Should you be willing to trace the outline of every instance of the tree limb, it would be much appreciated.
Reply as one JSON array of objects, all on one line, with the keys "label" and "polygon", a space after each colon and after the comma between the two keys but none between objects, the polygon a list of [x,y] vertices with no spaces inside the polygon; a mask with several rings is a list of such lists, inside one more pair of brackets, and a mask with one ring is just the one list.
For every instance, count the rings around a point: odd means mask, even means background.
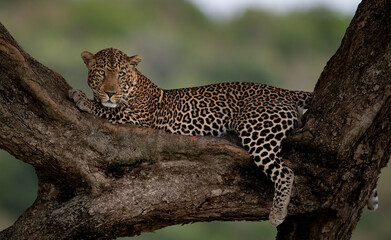
[{"label": "tree limb", "polygon": [[[39,188],[37,200],[13,225],[0,233],[0,239],[70,239],[74,238],[109,239],[121,236],[132,236],[174,224],[218,220],[246,220],[257,221],[267,219],[273,196],[273,186],[254,165],[245,150],[231,141],[212,137],[195,137],[174,135],[160,131],[127,125],[112,125],[106,121],[80,111],[66,98],[70,87],[62,77],[36,61],[20,47],[0,23],[0,146],[21,160],[34,166],[39,180]],[[327,65],[317,84],[312,105],[305,117],[305,125],[290,136],[284,145],[284,157],[296,175],[293,194],[288,210],[288,218],[278,228],[278,239],[285,239],[289,236],[322,239],[349,239],[369,195],[376,183],[381,168],[387,164],[391,153],[391,86],[390,82],[391,42],[391,2],[384,0],[362,2],[343,40],[340,48]]]},{"label": "tree limb", "polygon": [[116,126],[94,116],[78,111],[66,96],[70,87],[62,77],[38,63],[20,48],[5,29],[1,26],[1,77],[0,94],[1,92],[0,141],[1,147],[20,159],[34,166],[39,179],[39,191],[37,201],[18,220],[14,225],[1,233],[0,238],[15,239],[24,239],[30,237],[38,239],[103,238],[138,234],[145,231],[151,231],[172,224],[223,219],[254,220],[267,219],[272,197],[273,188],[271,183],[262,185],[260,179],[266,181],[262,174],[253,169],[253,164],[245,150],[226,140],[210,137],[193,137],[173,135],[160,131],[130,126]]}]

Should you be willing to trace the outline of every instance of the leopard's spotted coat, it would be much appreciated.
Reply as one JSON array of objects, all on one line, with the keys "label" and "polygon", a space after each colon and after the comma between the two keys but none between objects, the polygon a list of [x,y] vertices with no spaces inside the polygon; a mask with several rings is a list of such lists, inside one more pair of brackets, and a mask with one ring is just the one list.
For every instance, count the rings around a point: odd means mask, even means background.
[{"label": "leopard's spotted coat", "polygon": [[88,52],[83,52],[82,57],[89,70],[88,77],[88,82],[93,92],[95,101],[91,101],[81,92],[77,90],[70,90],[70,96],[80,109],[107,119],[113,123],[129,123],[151,128],[162,129],[172,133],[187,135],[209,135],[220,136],[228,130],[234,130],[239,136],[243,145],[258,166],[270,179],[274,183],[275,191],[272,207],[269,218],[270,222],[275,226],[283,222],[286,215],[294,177],[293,171],[284,164],[280,155],[282,141],[299,120],[302,110],[308,106],[312,97],[312,92],[292,91],[255,83],[222,83],[198,87],[170,90],[163,90],[154,84],[137,70],[136,65],[142,60],[139,55],[129,57],[124,53],[118,50],[110,48],[99,51],[96,55]]}]

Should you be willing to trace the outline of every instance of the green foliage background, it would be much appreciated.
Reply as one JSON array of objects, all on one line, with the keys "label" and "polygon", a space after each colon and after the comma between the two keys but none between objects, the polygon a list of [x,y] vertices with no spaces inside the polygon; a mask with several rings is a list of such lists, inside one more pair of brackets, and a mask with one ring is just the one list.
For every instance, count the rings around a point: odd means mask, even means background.
[{"label": "green foliage background", "polygon": [[[227,81],[254,81],[292,89],[312,90],[323,68],[338,47],[352,16],[346,16],[321,8],[279,14],[258,10],[249,10],[242,14],[226,20],[211,19],[206,16],[190,2],[183,0],[106,0],[34,0],[0,0],[0,20],[26,51],[42,63],[61,74],[75,88],[79,88],[91,95],[86,82],[86,70],[80,58],[80,53],[84,50],[95,52],[107,47],[115,47],[131,55],[138,53],[142,55],[144,60],[138,67],[148,77],[163,88],[174,88],[194,86]],[[37,190],[37,180],[32,167],[17,160],[4,151],[0,150],[0,230],[12,224],[16,219],[35,199]],[[256,239],[273,239],[277,231],[266,222],[257,223],[249,222],[234,222],[228,223],[214,222],[169,227],[154,233],[147,233],[135,238],[140,240],[157,239],[179,239],[188,240],[209,239],[213,240]],[[391,171],[387,167],[383,172],[379,181],[380,209],[373,214],[365,210],[358,226],[353,235],[354,240],[372,239],[389,239],[391,232],[388,221],[391,215],[391,190],[386,187],[386,182],[391,179]]]}]

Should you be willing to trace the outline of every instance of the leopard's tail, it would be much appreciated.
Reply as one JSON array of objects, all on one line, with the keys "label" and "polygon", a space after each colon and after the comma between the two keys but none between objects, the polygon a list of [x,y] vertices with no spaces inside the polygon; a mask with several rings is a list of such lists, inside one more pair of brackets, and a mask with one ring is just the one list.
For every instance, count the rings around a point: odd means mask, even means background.
[{"label": "leopard's tail", "polygon": [[375,187],[372,192],[370,197],[367,202],[367,208],[372,211],[375,211],[378,207],[378,199],[377,190]]}]

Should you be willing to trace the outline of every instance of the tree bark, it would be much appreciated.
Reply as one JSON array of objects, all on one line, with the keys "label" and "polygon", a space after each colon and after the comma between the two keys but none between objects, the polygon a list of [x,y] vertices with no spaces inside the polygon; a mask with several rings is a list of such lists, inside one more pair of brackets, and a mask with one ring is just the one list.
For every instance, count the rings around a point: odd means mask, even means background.
[{"label": "tree bark", "polygon": [[[255,167],[246,151],[237,145],[237,141],[211,137],[195,137],[175,135],[156,130],[127,125],[113,125],[104,120],[79,111],[66,97],[70,87],[61,76],[36,61],[21,48],[0,23],[0,147],[21,160],[34,166],[39,180],[38,197],[32,206],[10,227],[0,233],[0,239],[111,239],[122,236],[132,236],[171,225],[202,221],[225,220],[242,220],[257,221],[267,219],[273,196],[273,184]],[[326,66],[315,88],[313,103],[304,118],[304,126],[292,133],[283,145],[285,162],[295,171],[295,182],[287,219],[278,228],[278,239],[349,239],[370,194],[376,183],[382,167],[386,166],[391,154],[391,41],[391,2],[386,0],[363,1],[349,27],[339,49]]]}]

